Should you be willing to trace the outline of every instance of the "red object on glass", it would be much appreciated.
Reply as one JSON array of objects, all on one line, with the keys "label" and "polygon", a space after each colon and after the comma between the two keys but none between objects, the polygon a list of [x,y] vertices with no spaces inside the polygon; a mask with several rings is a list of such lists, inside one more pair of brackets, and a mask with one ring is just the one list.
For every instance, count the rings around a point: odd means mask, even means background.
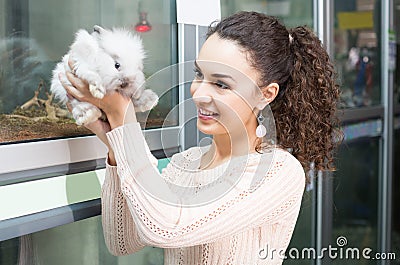
[{"label": "red object on glass", "polygon": [[147,20],[147,13],[145,12],[140,12],[140,21],[135,26],[135,30],[138,32],[146,32],[151,30],[153,28]]}]

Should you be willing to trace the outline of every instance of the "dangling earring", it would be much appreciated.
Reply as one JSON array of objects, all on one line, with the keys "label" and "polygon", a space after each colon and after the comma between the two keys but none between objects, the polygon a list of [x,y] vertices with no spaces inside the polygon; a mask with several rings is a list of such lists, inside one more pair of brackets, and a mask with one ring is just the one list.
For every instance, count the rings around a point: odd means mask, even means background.
[{"label": "dangling earring", "polygon": [[258,124],[257,128],[256,129],[256,136],[259,138],[261,138],[265,136],[267,132],[266,128],[263,124],[264,120],[264,117],[262,115],[261,110],[257,118]]}]

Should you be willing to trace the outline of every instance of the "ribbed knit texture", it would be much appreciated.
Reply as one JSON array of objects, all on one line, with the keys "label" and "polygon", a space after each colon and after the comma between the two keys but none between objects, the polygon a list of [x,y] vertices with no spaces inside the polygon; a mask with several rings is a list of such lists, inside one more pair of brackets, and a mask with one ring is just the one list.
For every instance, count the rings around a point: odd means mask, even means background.
[{"label": "ribbed knit texture", "polygon": [[[236,157],[212,169],[199,170],[201,155],[207,148],[194,147],[173,156],[165,169],[159,174],[156,166],[158,161],[152,156],[137,122],[116,128],[107,134],[117,162],[117,167],[107,165],[105,181],[102,190],[102,218],[105,241],[111,253],[115,255],[126,255],[139,250],[145,246],[153,246],[164,248],[164,265],[189,264],[242,264],[246,265],[261,264],[281,264],[283,255],[290,241],[298,215],[305,184],[304,171],[300,164],[290,153],[277,148],[263,154],[254,153],[241,157]],[[227,191],[209,201],[200,200],[223,190]],[[186,204],[196,202],[199,197],[198,204],[187,208]]]}]

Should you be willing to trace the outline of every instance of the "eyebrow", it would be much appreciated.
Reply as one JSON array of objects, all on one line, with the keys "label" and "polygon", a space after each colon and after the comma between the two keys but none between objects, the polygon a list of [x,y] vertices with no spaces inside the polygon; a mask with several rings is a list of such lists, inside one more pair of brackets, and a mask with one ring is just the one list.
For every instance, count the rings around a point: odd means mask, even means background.
[{"label": "eyebrow", "polygon": [[[226,74],[218,73],[214,73],[210,75],[213,77],[220,78],[228,78],[235,82],[236,84],[236,82],[232,76]],[[201,69],[197,63],[196,59],[194,62],[196,68],[200,70],[201,70]]]}]

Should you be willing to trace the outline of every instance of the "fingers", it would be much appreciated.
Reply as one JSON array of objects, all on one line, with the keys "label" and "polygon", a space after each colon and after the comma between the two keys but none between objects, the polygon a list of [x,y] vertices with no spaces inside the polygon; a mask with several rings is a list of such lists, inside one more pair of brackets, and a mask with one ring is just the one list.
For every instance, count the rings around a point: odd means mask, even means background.
[{"label": "fingers", "polygon": [[[84,97],[84,95],[77,89],[75,87],[65,83],[62,79],[61,76],[63,74],[59,74],[59,78],[61,83],[69,96],[70,97],[77,98],[75,99],[82,100]],[[69,81],[72,83],[70,79],[69,80],[68,75],[72,75],[72,74],[67,72],[66,74]]]},{"label": "fingers", "polygon": [[88,90],[88,84],[83,80],[77,77],[73,74],[70,72],[66,72],[66,76],[67,78],[74,87],[83,92],[87,90]]},{"label": "fingers", "polygon": [[69,67],[74,73],[75,69],[74,64],[74,60],[69,57],[68,62]]},{"label": "fingers", "polygon": [[86,101],[84,94],[82,94],[79,90],[78,91],[75,87],[67,85],[64,85],[64,87],[69,95],[76,99],[80,101]]},{"label": "fingers", "polygon": [[71,84],[71,85],[64,82],[63,83],[62,74],[59,74],[59,79],[63,86],[67,91],[70,94],[75,98],[82,100],[85,95],[88,96],[89,92],[88,83],[83,80],[75,76],[70,72],[65,72],[65,75],[68,80]]}]

